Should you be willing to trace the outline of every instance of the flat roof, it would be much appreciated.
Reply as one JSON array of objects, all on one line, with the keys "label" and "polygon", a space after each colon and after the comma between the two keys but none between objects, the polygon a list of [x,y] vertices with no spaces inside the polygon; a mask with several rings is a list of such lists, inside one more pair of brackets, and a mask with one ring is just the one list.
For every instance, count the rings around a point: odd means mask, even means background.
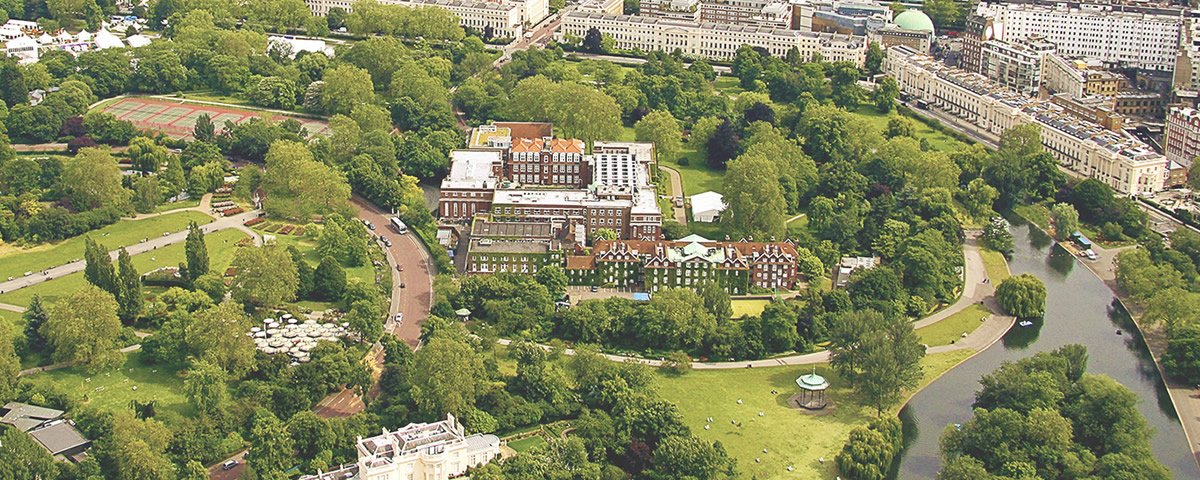
[{"label": "flat roof", "polygon": [[472,226],[471,237],[514,237],[518,238],[537,237],[548,237],[552,235],[552,228],[549,223],[539,222],[495,222],[483,220],[476,220]]},{"label": "flat roof", "polygon": [[50,451],[52,455],[57,455],[80,446],[88,445],[90,442],[85,438],[73,427],[65,421],[61,421],[52,425],[28,432],[32,437]]},{"label": "flat roof", "polygon": [[501,152],[492,150],[455,150],[450,153],[451,167],[449,175],[442,181],[442,188],[471,188],[494,189],[499,179],[493,174],[493,166],[501,163]]}]

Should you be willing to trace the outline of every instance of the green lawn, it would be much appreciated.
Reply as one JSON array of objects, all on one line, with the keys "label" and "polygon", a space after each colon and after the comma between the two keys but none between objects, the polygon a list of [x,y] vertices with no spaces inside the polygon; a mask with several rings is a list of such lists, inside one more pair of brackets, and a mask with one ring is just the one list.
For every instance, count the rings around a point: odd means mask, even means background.
[{"label": "green lawn", "polygon": [[923,343],[929,346],[947,345],[961,338],[962,333],[971,333],[983,323],[980,319],[992,314],[987,308],[978,304],[973,304],[967,308],[931,325],[915,330]]},{"label": "green lawn", "polygon": [[548,442],[539,435],[533,435],[528,437],[508,443],[508,446],[517,452],[524,452],[537,447],[548,445]]},{"label": "green lawn", "polygon": [[1013,208],[1014,212],[1029,221],[1035,224],[1044,230],[1048,230],[1050,223],[1050,210],[1046,205],[1038,204],[1022,205]]},{"label": "green lawn", "polygon": [[53,244],[47,243],[28,248],[20,248],[10,244],[0,245],[0,278],[19,277],[25,272],[35,272],[83,258],[86,235],[90,236],[110,249],[116,249],[122,246],[137,244],[141,239],[160,235],[164,232],[178,232],[186,229],[188,224],[193,221],[202,224],[211,222],[213,218],[199,212],[189,211],[138,220],[123,220],[100,229]]},{"label": "green lawn", "polygon": [[631,127],[623,127],[621,135],[615,140],[622,142],[632,142],[636,141],[636,135],[635,130]]},{"label": "green lawn", "polygon": [[988,277],[993,284],[998,284],[1002,281],[1010,276],[1010,273],[1007,265],[1007,261],[1001,253],[986,247],[981,247],[980,251]]},{"label": "green lawn", "polygon": [[740,87],[740,78],[729,76],[718,76],[714,83],[714,89],[722,93],[722,95],[735,97],[745,91],[745,90]]},{"label": "green lawn", "polygon": [[746,316],[760,315],[770,300],[750,299],[744,300],[731,300],[733,315],[734,318],[740,318]]},{"label": "green lawn", "polygon": [[[51,303],[61,296],[74,291],[85,284],[84,273],[80,272],[0,295],[0,302],[25,307],[35,293],[40,294],[44,302]],[[247,235],[235,229],[227,229],[206,235],[210,262],[210,270],[221,273],[230,263],[236,248],[235,243]],[[143,274],[159,267],[176,266],[184,260],[184,243],[180,242],[157,250],[132,257],[135,267]]]},{"label": "green lawn", "polygon": [[160,205],[155,208],[153,213],[158,213],[166,211],[187,208],[192,208],[200,206],[201,197],[195,197],[190,199],[172,203],[165,203]]},{"label": "green lawn", "polygon": [[[955,151],[966,147],[967,145],[948,135],[934,130],[930,127],[916,119],[910,119],[913,123],[915,132],[918,139],[923,138],[927,139],[932,149],[940,151]],[[885,132],[891,115],[897,115],[896,113],[888,114],[879,113],[873,106],[865,105],[850,113],[855,116],[867,120],[881,132]]]},{"label": "green lawn", "polygon": [[687,165],[676,163],[666,163],[666,165],[677,170],[680,174],[683,185],[684,196],[690,196],[708,191],[723,192],[723,179],[725,172],[708,168],[705,157],[689,143],[684,143],[679,154],[680,159],[687,158]]},{"label": "green lawn", "polygon": [[255,106],[246,100],[230,96],[225,96],[212,90],[194,90],[196,91],[183,92],[181,96],[186,99],[204,101],[232,104],[246,106]]},{"label": "green lawn", "polygon": [[[796,366],[727,370],[695,370],[683,376],[660,375],[658,384],[661,396],[679,406],[685,422],[695,434],[707,440],[719,440],[730,455],[737,459],[741,478],[776,479],[834,479],[837,474],[833,459],[842,447],[852,429],[866,424],[876,416],[874,410],[860,405],[857,397],[845,382],[825,364],[817,364],[816,371],[831,382],[828,393],[837,407],[827,416],[809,416],[789,407],[786,400],[797,391],[794,379],[812,371],[813,366]],[[921,363],[925,367],[923,385],[928,383],[969,356],[971,351],[963,350],[927,356]],[[712,417],[711,430],[704,430],[706,417]],[[740,428],[730,423],[734,420],[741,422]],[[898,404],[889,414],[895,415],[899,408]],[[787,466],[793,466],[795,471],[787,472]]]},{"label": "green lawn", "polygon": [[132,400],[144,401],[158,401],[157,409],[174,411],[183,415],[191,415],[193,411],[183,392],[183,382],[174,372],[156,365],[141,364],[141,352],[134,352],[127,355],[127,360],[122,368],[89,376],[80,369],[70,368],[39,373],[23,377],[35,383],[50,383],[85,404],[109,410],[128,409]]}]

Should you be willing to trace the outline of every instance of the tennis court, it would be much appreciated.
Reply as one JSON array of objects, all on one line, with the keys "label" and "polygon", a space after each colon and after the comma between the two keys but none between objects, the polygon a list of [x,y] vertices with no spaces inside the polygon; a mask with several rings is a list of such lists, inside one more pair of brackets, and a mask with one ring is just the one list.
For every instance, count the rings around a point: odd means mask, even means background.
[{"label": "tennis court", "polygon": [[[106,107],[102,110],[124,120],[128,120],[138,128],[159,131],[175,137],[191,138],[196,121],[203,114],[208,114],[219,132],[226,122],[241,123],[255,117],[267,116],[275,120],[281,120],[288,117],[267,113],[208,105],[140,98],[124,98]],[[308,131],[310,135],[328,135],[328,124],[324,121],[301,118],[296,118]]]}]

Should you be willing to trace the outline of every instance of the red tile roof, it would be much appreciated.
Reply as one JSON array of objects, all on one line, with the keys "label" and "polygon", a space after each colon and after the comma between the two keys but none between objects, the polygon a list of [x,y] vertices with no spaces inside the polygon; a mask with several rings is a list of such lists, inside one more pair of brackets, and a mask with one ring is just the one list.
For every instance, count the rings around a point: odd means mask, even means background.
[{"label": "red tile roof", "polygon": [[543,142],[541,139],[521,138],[520,139],[514,138],[511,149],[512,152],[540,152],[543,148]]}]

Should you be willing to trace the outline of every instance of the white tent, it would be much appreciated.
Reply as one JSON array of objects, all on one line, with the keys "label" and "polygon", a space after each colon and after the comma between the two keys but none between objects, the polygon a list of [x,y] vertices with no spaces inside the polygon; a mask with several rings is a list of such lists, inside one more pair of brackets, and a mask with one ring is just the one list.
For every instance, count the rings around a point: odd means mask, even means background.
[{"label": "white tent", "polygon": [[74,42],[75,37],[65,30],[62,30],[55,38],[60,42],[65,43]]},{"label": "white tent", "polygon": [[150,44],[151,40],[147,37],[143,35],[134,35],[126,38],[126,42],[133,48],[142,47]]},{"label": "white tent", "polygon": [[93,40],[93,34],[92,34],[86,30],[81,30],[77,36],[79,41],[87,42]]},{"label": "white tent", "polygon": [[43,33],[38,39],[37,41],[42,44],[50,44],[54,42],[54,38],[47,33]]},{"label": "white tent", "polygon": [[19,63],[23,64],[36,62],[39,57],[39,47],[37,41],[30,37],[26,36],[22,36],[6,42],[4,44],[8,56],[17,58]]},{"label": "white tent", "polygon": [[94,41],[97,49],[118,48],[124,47],[124,43],[114,34],[106,30],[101,30],[95,34]]},{"label": "white tent", "polygon": [[726,207],[721,194],[710,191],[691,196],[691,202],[694,222],[709,223],[717,221],[719,215]]}]

